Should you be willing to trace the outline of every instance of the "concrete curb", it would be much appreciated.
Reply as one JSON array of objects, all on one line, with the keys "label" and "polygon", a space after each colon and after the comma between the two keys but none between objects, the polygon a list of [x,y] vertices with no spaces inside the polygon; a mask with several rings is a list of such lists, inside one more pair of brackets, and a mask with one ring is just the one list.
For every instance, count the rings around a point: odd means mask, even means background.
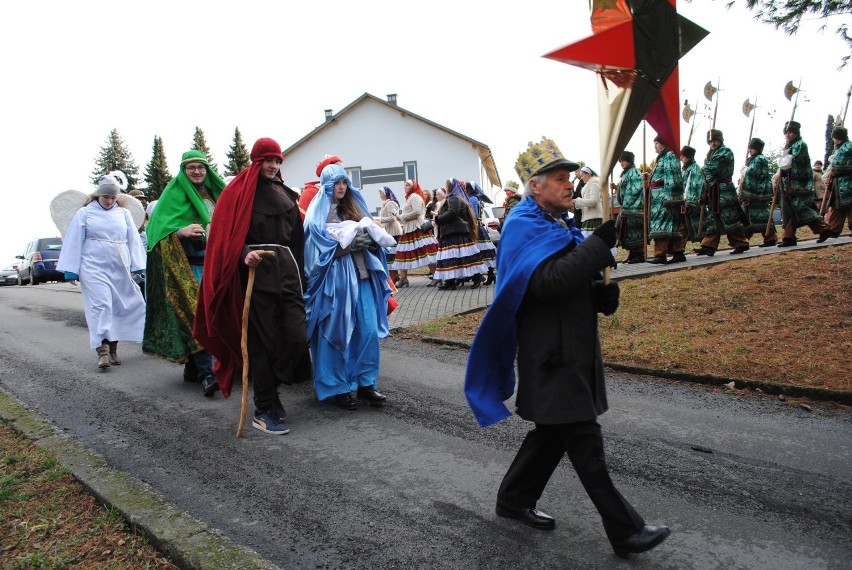
[{"label": "concrete curb", "polygon": [[169,503],[149,485],[123,472],[113,469],[101,455],[85,448],[27,407],[5,390],[0,387],[0,418],[8,421],[15,430],[34,441],[35,445],[52,453],[99,502],[118,511],[133,528],[143,533],[152,544],[180,568],[190,570],[275,570],[279,568],[260,557],[256,552],[233,542],[218,530],[200,521]]},{"label": "concrete curb", "polygon": [[[738,388],[746,388],[759,389],[765,393],[797,397],[806,397],[818,400],[830,401],[852,406],[852,392],[809,387],[801,387],[792,385],[775,383],[766,381],[693,374],[668,370],[661,370],[608,362],[604,361],[604,366],[617,371],[717,386],[721,386],[733,381]],[[416,335],[424,342],[466,349],[470,348],[471,342],[437,337]]]}]

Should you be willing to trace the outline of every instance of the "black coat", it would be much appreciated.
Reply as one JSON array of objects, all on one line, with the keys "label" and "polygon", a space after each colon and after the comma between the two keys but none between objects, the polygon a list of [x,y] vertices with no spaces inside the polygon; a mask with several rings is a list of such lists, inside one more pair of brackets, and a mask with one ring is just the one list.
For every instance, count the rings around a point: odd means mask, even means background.
[{"label": "black coat", "polygon": [[597,313],[601,308],[597,298],[600,270],[613,262],[613,256],[602,239],[590,235],[581,245],[568,247],[541,263],[530,278],[524,298],[518,312],[518,384],[516,402],[518,415],[527,420],[542,424],[563,424],[593,420],[607,409],[602,357],[598,335]]}]

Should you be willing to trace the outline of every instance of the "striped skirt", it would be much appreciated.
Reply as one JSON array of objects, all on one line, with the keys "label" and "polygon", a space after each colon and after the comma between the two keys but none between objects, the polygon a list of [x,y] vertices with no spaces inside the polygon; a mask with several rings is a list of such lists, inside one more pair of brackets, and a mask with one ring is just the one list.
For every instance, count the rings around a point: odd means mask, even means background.
[{"label": "striped skirt", "polygon": [[487,228],[483,225],[480,225],[478,231],[477,247],[479,250],[482,263],[488,268],[496,268],[496,249],[489,236]]},{"label": "striped skirt", "polygon": [[453,234],[440,239],[437,257],[437,266],[433,279],[437,280],[460,279],[469,277],[487,272],[487,268],[481,260],[481,256],[478,247],[471,239],[470,234]]},{"label": "striped skirt", "polygon": [[408,270],[423,267],[436,262],[436,254],[438,250],[438,246],[434,236],[431,232],[425,232],[418,228],[410,232],[407,232],[398,238],[398,242],[396,248],[394,261],[390,269],[395,270]]}]

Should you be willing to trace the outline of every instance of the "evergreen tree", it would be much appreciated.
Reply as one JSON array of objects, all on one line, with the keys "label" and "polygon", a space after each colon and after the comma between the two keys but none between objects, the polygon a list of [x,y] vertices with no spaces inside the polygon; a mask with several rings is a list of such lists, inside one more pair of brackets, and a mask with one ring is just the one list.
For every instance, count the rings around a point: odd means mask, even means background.
[{"label": "evergreen tree", "polygon": [[99,179],[110,172],[117,170],[123,172],[127,179],[128,185],[127,190],[131,190],[136,188],[138,169],[130,152],[115,127],[110,133],[105,146],[100,150],[100,154],[96,161],[96,166],[91,176],[92,183],[97,185]]},{"label": "evergreen tree", "polygon": [[250,165],[250,155],[243,141],[238,127],[235,128],[233,143],[227,155],[228,161],[225,168],[224,176],[235,176]]},{"label": "evergreen tree", "polygon": [[834,145],[831,134],[836,125],[834,117],[829,114],[827,120],[825,135],[825,153],[823,162],[824,166],[824,169],[828,167],[829,163],[829,157],[834,151]]},{"label": "evergreen tree", "polygon": [[211,169],[218,172],[218,166],[213,159],[209,148],[207,145],[203,131],[197,126],[196,127],[193,137],[193,144],[191,148],[194,150],[198,150],[204,153],[206,157]]},{"label": "evergreen tree", "polygon": [[161,137],[155,136],[154,138],[151,161],[147,165],[144,178],[147,184],[146,195],[150,201],[157,200],[164,189],[171,179]]}]

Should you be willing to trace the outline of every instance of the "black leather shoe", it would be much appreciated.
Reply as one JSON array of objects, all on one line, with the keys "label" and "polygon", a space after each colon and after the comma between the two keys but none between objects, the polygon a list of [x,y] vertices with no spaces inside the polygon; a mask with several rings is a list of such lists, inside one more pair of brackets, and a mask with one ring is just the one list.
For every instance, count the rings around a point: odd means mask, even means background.
[{"label": "black leather shoe", "polygon": [[214,395],[219,390],[219,386],[214,376],[210,375],[201,379],[201,386],[205,397],[210,397]]},{"label": "black leather shoe", "polygon": [[733,249],[730,253],[731,254],[741,254],[749,250],[751,246],[747,245],[743,245],[745,246],[739,246]]},{"label": "black leather shoe", "polygon": [[623,539],[610,542],[616,555],[622,558],[627,558],[629,553],[640,553],[652,549],[664,541],[670,535],[670,529],[665,526],[659,526],[645,525],[640,531]]},{"label": "black leather shoe", "polygon": [[387,399],[387,397],[379,392],[373,387],[358,387],[357,394],[358,399],[365,400],[374,405],[383,405]]},{"label": "black leather shoe", "polygon": [[759,247],[763,248],[766,247],[772,247],[777,245],[777,240],[771,240],[767,241],[764,241]]},{"label": "black leather shoe", "polygon": [[839,237],[839,232],[837,233],[833,232],[829,230],[827,230],[820,233],[819,237],[816,241],[816,243],[821,243],[825,242],[828,238],[835,238]]},{"label": "black leather shoe", "polygon": [[797,239],[795,238],[783,238],[781,243],[777,243],[777,247],[788,247],[797,245]]},{"label": "black leather shoe", "polygon": [[701,246],[701,247],[696,249],[695,251],[696,255],[700,256],[705,255],[709,257],[711,257],[715,254],[715,250],[712,248],[705,246]]},{"label": "black leather shoe", "polygon": [[356,401],[352,396],[351,393],[347,393],[341,394],[334,396],[334,404],[340,408],[347,410],[355,410],[359,407]]},{"label": "black leather shoe", "polygon": [[642,256],[637,256],[632,258],[628,258],[625,263],[630,264],[642,263],[645,262],[645,258]]},{"label": "black leather shoe", "polygon": [[658,255],[660,256],[655,256],[647,260],[647,263],[656,264],[665,264],[666,262],[666,256],[664,255]]},{"label": "black leather shoe", "polygon": [[515,519],[531,527],[542,530],[552,530],[555,526],[555,519],[533,507],[510,507],[498,502],[496,508],[496,514],[501,517]]},{"label": "black leather shoe", "polygon": [[672,258],[666,263],[668,264],[672,264],[677,263],[686,262],[687,260],[684,253],[680,252],[681,253],[677,253],[673,254]]}]

